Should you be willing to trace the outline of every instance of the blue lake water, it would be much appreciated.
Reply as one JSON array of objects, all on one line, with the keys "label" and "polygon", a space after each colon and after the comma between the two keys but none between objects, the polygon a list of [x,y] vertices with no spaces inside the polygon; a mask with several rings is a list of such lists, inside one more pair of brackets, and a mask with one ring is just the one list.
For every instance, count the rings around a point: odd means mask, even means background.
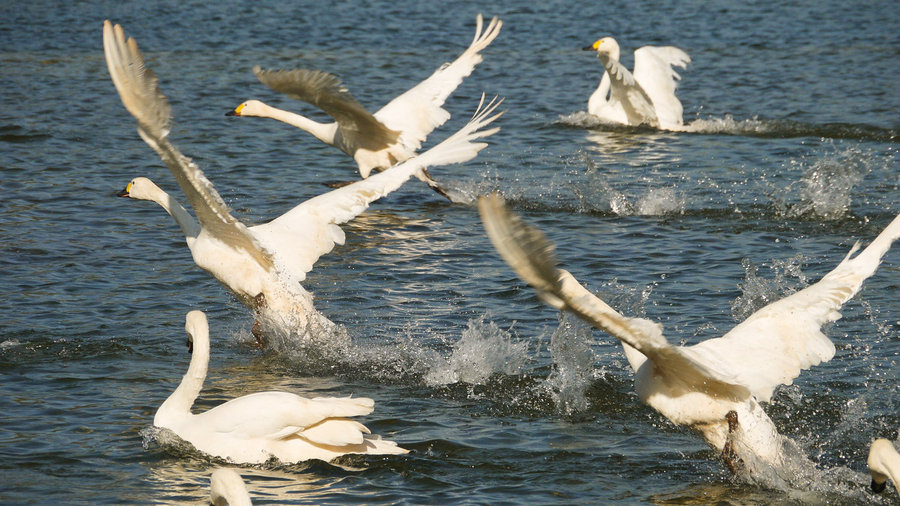
[{"label": "blue lake water", "polygon": [[[305,2],[4,2],[0,7],[0,292],[0,503],[135,504],[203,503],[211,469],[223,463],[152,437],[152,415],[185,373],[184,314],[195,308],[208,312],[213,340],[210,373],[198,408],[258,390],[281,389],[312,396],[371,396],[377,409],[363,420],[374,431],[413,451],[406,456],[341,458],[337,462],[247,467],[240,469],[256,504],[393,503],[886,503],[898,496],[869,493],[865,459],[872,438],[897,439],[900,426],[900,253],[896,247],[826,332],[838,348],[835,357],[780,388],[765,410],[814,464],[806,487],[778,488],[735,479],[698,435],[668,422],[634,395],[631,371],[616,341],[544,306],[492,249],[473,205],[450,205],[415,179],[346,226],[347,243],[321,258],[305,282],[321,312],[345,327],[351,342],[257,349],[251,336],[252,314],[194,264],[178,227],[157,205],[114,197],[133,176],[147,176],[177,195],[177,185],[155,153],[141,141],[107,74],[101,39],[102,21],[111,18],[137,39],[173,108],[172,141],[196,161],[243,222],[264,222],[353,175],[353,161],[296,129],[270,120],[225,118],[224,113],[250,97],[320,118],[312,107],[275,94],[256,81],[251,66],[316,68],[336,73],[363,104],[376,109],[453,58],[471,41],[476,13],[501,16],[505,26],[482,63],[445,104],[454,117],[428,139],[431,146],[466,122],[482,92],[506,97],[500,131],[472,163],[432,169],[434,177],[470,194],[500,190],[514,209],[556,241],[563,266],[620,311],[659,320],[672,342],[692,343],[720,335],[763,303],[813,282],[840,262],[855,241],[869,242],[900,210],[897,150],[900,130],[900,11],[895,2],[698,2]],[[579,49],[608,34],[619,40],[627,67],[634,47],[676,44],[692,56],[678,89],[690,133],[602,126],[583,113],[602,72],[597,58]]]}]

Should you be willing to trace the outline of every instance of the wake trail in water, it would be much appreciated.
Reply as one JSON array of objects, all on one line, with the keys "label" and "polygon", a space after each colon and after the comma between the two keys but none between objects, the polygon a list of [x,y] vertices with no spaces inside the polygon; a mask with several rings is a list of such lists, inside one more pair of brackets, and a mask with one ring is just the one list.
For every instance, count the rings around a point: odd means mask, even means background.
[{"label": "wake trail in water", "polygon": [[761,119],[757,116],[741,120],[729,115],[719,118],[700,118],[685,124],[680,130],[660,130],[645,126],[636,127],[610,123],[586,112],[580,111],[561,116],[554,122],[563,126],[621,132],[643,133],[662,132],[680,132],[711,135],[730,135],[765,138],[791,138],[806,137],[861,140],[879,142],[900,142],[900,130],[863,124],[839,123],[812,124],[789,120]]}]

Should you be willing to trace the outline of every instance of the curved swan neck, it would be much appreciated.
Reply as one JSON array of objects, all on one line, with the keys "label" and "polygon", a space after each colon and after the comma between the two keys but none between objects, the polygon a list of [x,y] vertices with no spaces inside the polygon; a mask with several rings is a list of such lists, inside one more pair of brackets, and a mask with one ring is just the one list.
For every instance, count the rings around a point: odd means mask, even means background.
[{"label": "curved swan neck", "polygon": [[608,97],[611,85],[611,81],[608,72],[604,71],[600,82],[597,88],[590,97],[588,103],[588,113],[599,108],[604,104],[608,102]]},{"label": "curved swan neck", "polygon": [[299,114],[279,109],[263,103],[263,110],[262,117],[268,117],[294,126],[308,132],[324,143],[333,145],[335,141],[335,135],[337,128],[337,123],[332,123],[326,124],[317,122]]},{"label": "curved swan neck", "polygon": [[173,217],[182,229],[186,237],[190,239],[196,238],[201,231],[201,227],[185,208],[170,195],[157,187],[151,196],[151,199],[165,209],[168,214]]},{"label": "curved swan neck", "polygon": [[202,389],[205,378],[207,374],[210,350],[208,329],[197,329],[193,336],[193,350],[189,367],[181,382],[177,388],[158,409],[154,424],[160,425],[155,421],[161,417],[181,416],[189,415],[192,405]]}]

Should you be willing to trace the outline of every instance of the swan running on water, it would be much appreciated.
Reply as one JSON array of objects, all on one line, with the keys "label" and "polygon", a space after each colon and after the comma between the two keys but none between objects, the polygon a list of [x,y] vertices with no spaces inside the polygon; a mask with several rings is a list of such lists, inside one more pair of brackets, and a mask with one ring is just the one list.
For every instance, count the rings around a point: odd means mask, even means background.
[{"label": "swan running on water", "polygon": [[252,506],[252,502],[240,474],[233,469],[227,468],[218,468],[211,474],[210,481],[210,503],[214,506]]},{"label": "swan running on water", "polygon": [[900,454],[891,442],[886,439],[876,439],[871,446],[867,462],[872,479],[871,486],[872,490],[879,494],[885,489],[887,479],[893,481],[895,490],[900,482]]},{"label": "swan running on water", "polygon": [[[475,36],[470,46],[454,61],[443,65],[428,78],[391,101],[372,115],[350,93],[336,76],[321,71],[304,69],[267,71],[254,66],[254,72],[261,82],[274,90],[319,107],[336,121],[331,123],[320,123],[298,114],[278,109],[257,100],[246,101],[225,115],[267,117],[284,122],[308,132],[324,143],[337,147],[355,160],[362,178],[367,178],[373,170],[382,171],[413,156],[431,132],[450,118],[450,113],[442,107],[446,99],[483,59],[480,53],[499,35],[502,22],[495,16],[482,33],[483,19],[479,13],[477,19]],[[433,189],[450,199],[444,189],[424,169],[415,175]]]},{"label": "swan running on water", "polygon": [[831,359],[835,353],[835,345],[821,332],[821,326],[840,317],[838,309],[859,290],[863,281],[875,272],[883,256],[900,234],[900,215],[860,253],[851,259],[859,247],[858,242],[839,265],[815,284],[760,309],[723,336],[690,346],[672,346],[663,335],[661,325],[648,319],[623,316],[582,286],[569,272],[558,268],[553,245],[539,230],[526,224],[506,209],[502,198],[496,194],[480,198],[479,207],[485,229],[498,252],[521,278],[535,288],[541,300],[555,308],[569,311],[620,340],[627,358],[635,373],[635,388],[640,399],[676,424],[689,426],[699,431],[710,446],[722,452],[726,464],[734,472],[744,471],[751,476],[760,476],[781,468],[783,439],[758,403],[769,401],[776,386],[790,383],[805,369]]},{"label": "swan running on water", "polygon": [[311,295],[300,284],[319,257],[344,242],[344,234],[339,225],[348,222],[364,211],[370,203],[395,190],[421,169],[430,166],[465,162],[475,157],[487,144],[473,141],[492,135],[499,129],[479,130],[498,118],[502,113],[491,115],[502,100],[484,105],[484,96],[472,120],[456,133],[431,149],[375,176],[307,200],[269,223],[247,227],[232,216],[227,206],[196,164],[182,154],[168,139],[170,128],[170,105],[159,89],[156,76],[144,63],[136,42],[130,38],[126,41],[123,29],[106,21],[104,25],[104,49],[111,77],[126,108],[137,120],[139,134],[159,155],[174,175],[196,215],[196,221],[177,201],[146,178],[134,178],[119,196],[158,202],[178,223],[182,229],[195,263],[211,274],[226,287],[244,304],[283,326],[302,328],[311,324],[330,328],[332,323],[315,311]]},{"label": "swan running on water", "polygon": [[606,121],[632,126],[645,125],[668,130],[681,130],[683,126],[683,106],[675,94],[679,74],[672,67],[685,68],[691,60],[686,52],[674,46],[644,46],[634,51],[634,73],[630,72],[619,60],[620,47],[613,37],[605,37],[582,49],[595,51],[605,69],[599,85],[588,101],[588,112]]},{"label": "swan running on water", "polygon": [[208,322],[205,313],[196,310],[187,313],[185,329],[188,335],[188,348],[192,355],[188,370],[177,388],[157,410],[153,423],[156,427],[168,429],[203,453],[239,464],[260,464],[274,457],[283,463],[293,463],[313,459],[328,461],[345,454],[406,454],[406,450],[371,433],[365,426],[347,418],[366,415],[373,411],[374,401],[368,398],[304,398],[289,392],[267,391],[238,397],[198,414],[193,414],[190,409],[201,390],[207,374],[210,350]]}]

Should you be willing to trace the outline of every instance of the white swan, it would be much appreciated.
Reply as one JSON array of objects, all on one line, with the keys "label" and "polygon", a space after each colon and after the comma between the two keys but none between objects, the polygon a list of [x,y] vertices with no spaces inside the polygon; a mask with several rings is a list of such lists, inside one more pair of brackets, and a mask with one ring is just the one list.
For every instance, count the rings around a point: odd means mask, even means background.
[{"label": "white swan", "polygon": [[683,126],[683,106],[675,94],[679,74],[672,67],[684,68],[692,60],[683,50],[672,46],[644,46],[634,51],[634,73],[619,62],[620,50],[618,43],[611,37],[605,37],[582,49],[595,51],[606,69],[598,87],[588,100],[588,113],[607,121],[633,126],[646,125],[669,130],[680,130]]},{"label": "white swan", "polygon": [[[370,113],[353,97],[335,75],[315,70],[288,70],[266,71],[254,66],[254,73],[262,82],[274,90],[317,106],[336,120],[331,123],[320,123],[298,114],[274,108],[257,100],[248,100],[226,114],[232,116],[251,116],[272,118],[305,130],[323,142],[338,148],[354,159],[363,178],[367,178],[373,170],[384,170],[413,156],[430,133],[449,119],[450,115],[442,106],[447,98],[483,59],[480,53],[499,35],[502,23],[496,16],[482,33],[483,19],[479,13],[473,43],[454,61],[443,65],[428,78],[391,101],[375,113]],[[443,190],[424,170],[418,177],[443,195]]]},{"label": "white swan", "polygon": [[252,506],[252,502],[240,474],[233,469],[229,468],[218,468],[211,474],[210,481],[210,503],[214,506]]},{"label": "white swan", "polygon": [[479,206],[486,231],[499,253],[521,278],[534,287],[544,302],[558,309],[569,311],[620,340],[628,360],[635,372],[635,388],[641,399],[676,424],[689,426],[699,431],[710,446],[723,452],[726,464],[735,472],[743,464],[751,476],[765,472],[765,466],[776,467],[781,458],[781,436],[758,403],[769,401],[776,386],[790,383],[803,370],[832,358],[836,348],[821,330],[822,324],[839,319],[839,307],[858,291],[863,281],[875,272],[883,256],[900,234],[900,216],[896,217],[872,243],[853,259],[849,257],[858,250],[858,242],[840,264],[817,283],[759,310],[722,337],[708,340],[692,346],[672,346],[663,335],[661,325],[647,319],[624,317],[586,289],[567,271],[557,268],[553,245],[540,231],[526,224],[507,210],[501,197],[494,195],[479,199]]},{"label": "white swan", "polygon": [[876,439],[871,445],[867,463],[872,479],[871,486],[872,490],[878,493],[882,492],[886,486],[886,482],[889,478],[893,482],[896,489],[900,483],[900,454],[891,442],[886,439]]},{"label": "white swan", "polygon": [[156,76],[144,63],[134,38],[126,40],[121,26],[105,21],[104,26],[104,47],[110,74],[126,108],[137,119],[139,134],[160,156],[174,175],[196,214],[196,220],[174,199],[146,178],[134,178],[119,196],[155,201],[162,206],[181,226],[195,263],[211,274],[231,291],[241,302],[253,309],[265,312],[288,324],[306,324],[312,317],[325,326],[330,323],[314,310],[311,296],[300,284],[319,257],[344,242],[344,234],[339,225],[352,219],[365,210],[370,203],[398,188],[415,173],[427,166],[464,162],[473,158],[486,144],[473,141],[494,134],[498,129],[478,131],[503,113],[490,116],[502,100],[484,106],[484,96],[473,119],[455,134],[431,149],[378,175],[305,201],[273,221],[248,228],[232,216],[228,208],[201,170],[168,140],[170,125],[169,104],[158,88]]},{"label": "white swan", "polygon": [[190,409],[202,388],[207,373],[210,348],[209,332],[206,314],[197,310],[187,313],[185,327],[192,356],[188,370],[177,388],[157,410],[153,423],[156,427],[168,429],[203,453],[239,464],[261,464],[274,457],[283,463],[292,463],[312,459],[328,461],[345,454],[403,454],[408,452],[394,443],[372,435],[364,425],[347,418],[371,414],[375,402],[368,398],[306,398],[287,392],[273,391],[261,392],[238,397],[198,414],[193,414]]}]

